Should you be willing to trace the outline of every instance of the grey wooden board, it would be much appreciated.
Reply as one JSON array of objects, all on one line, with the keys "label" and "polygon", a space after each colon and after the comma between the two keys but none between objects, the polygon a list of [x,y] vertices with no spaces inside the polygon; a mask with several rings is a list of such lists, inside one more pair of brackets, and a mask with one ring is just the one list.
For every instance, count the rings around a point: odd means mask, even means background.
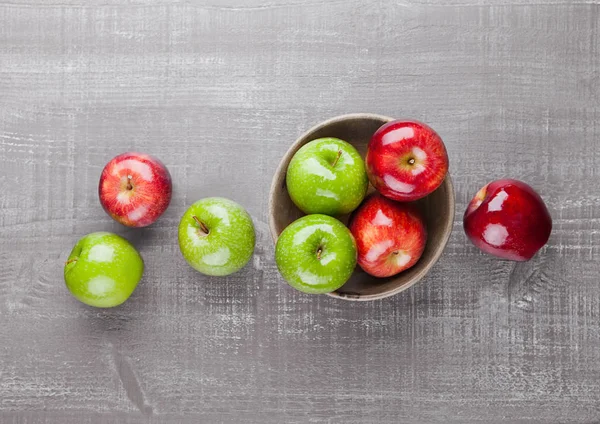
[{"label": "grey wooden board", "polygon": [[[600,139],[600,7],[588,1],[570,3],[561,0],[435,1],[347,0],[342,1],[254,0],[160,1],[0,0],[0,423],[282,423],[286,422],[369,423],[485,422],[600,423]],[[281,156],[300,133],[321,120],[347,112],[369,112],[422,119],[439,131],[448,146],[457,198],[456,227],[442,259],[423,283],[391,299],[360,304],[301,294],[284,285],[275,268],[266,217],[269,182]],[[505,176],[523,179],[541,191],[554,217],[554,232],[547,247],[532,262],[518,265],[484,256],[468,243],[460,223],[467,201],[486,181]],[[178,251],[176,232],[179,217],[191,202],[208,195],[223,195],[246,205],[257,226],[257,251],[251,264],[240,273],[225,279],[203,277],[187,266]],[[63,262],[79,236],[98,230],[114,231],[134,241],[148,265],[143,281],[127,304],[113,310],[96,310],[78,303],[65,289],[62,276]],[[96,193],[100,170],[111,157],[129,149],[157,154],[168,166],[174,179],[174,201],[164,217],[148,229],[128,230],[113,222],[100,208]]]}]

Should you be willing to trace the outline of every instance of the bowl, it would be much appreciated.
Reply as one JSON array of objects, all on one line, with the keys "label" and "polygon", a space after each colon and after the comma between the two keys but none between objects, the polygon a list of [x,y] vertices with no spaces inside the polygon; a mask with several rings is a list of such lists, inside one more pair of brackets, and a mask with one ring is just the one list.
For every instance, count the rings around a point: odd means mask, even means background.
[{"label": "bowl", "polygon": [[[327,295],[348,300],[361,301],[380,299],[402,292],[421,280],[430,270],[440,257],[447,243],[453,227],[455,200],[451,178],[449,173],[438,189],[416,203],[423,213],[428,228],[428,237],[425,249],[419,261],[412,267],[392,277],[380,278],[370,276],[357,266],[352,276],[343,287]],[[299,137],[291,146],[283,157],[273,177],[269,200],[269,224],[272,237],[275,243],[283,230],[292,222],[304,215],[293,203],[286,188],[286,176],[287,168],[294,154],[305,144],[312,140],[324,137],[335,137],[349,142],[365,157],[369,141],[377,129],[393,119],[382,115],[360,113],[338,116],[318,124]],[[338,217],[342,222],[347,223],[348,216]],[[369,192],[374,191],[373,187],[369,185]]]}]

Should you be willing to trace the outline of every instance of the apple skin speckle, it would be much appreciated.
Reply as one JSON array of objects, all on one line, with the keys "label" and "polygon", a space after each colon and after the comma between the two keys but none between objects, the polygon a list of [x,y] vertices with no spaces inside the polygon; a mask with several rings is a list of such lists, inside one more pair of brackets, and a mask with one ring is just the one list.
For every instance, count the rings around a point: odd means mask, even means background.
[{"label": "apple skin speckle", "polygon": [[81,302],[94,307],[106,308],[118,306],[127,300],[134,291],[144,272],[144,263],[139,253],[127,240],[115,234],[107,232],[95,232],[82,237],[74,246],[65,264],[64,271],[64,279],[67,287],[73,296]]},{"label": "apple skin speckle", "polygon": [[321,214],[314,214],[302,217],[290,224],[279,236],[276,246],[275,258],[279,271],[288,284],[296,289],[305,293],[317,294],[333,292],[342,286],[350,277],[355,269],[357,256],[355,240],[347,227],[335,218]]},{"label": "apple skin speckle", "polygon": [[352,212],[362,201],[366,194],[368,186],[368,179],[363,159],[358,152],[351,144],[339,139],[330,137],[313,140],[301,147],[293,157],[288,166],[286,177],[287,190],[294,204],[302,211],[307,214],[323,214],[333,216],[338,216]]},{"label": "apple skin speckle", "polygon": [[198,201],[190,206],[181,219],[178,229],[178,238],[180,250],[183,256],[190,266],[201,273],[213,276],[225,276],[236,272],[243,268],[252,257],[255,246],[255,231],[253,222],[247,211],[239,204],[229,199],[218,197],[210,197]]}]

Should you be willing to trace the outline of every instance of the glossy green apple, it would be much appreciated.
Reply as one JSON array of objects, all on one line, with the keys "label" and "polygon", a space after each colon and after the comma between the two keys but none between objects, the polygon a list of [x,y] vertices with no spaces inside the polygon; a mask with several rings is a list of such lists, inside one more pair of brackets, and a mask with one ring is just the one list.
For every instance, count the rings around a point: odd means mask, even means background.
[{"label": "glossy green apple", "polygon": [[292,158],[288,167],[286,177],[287,189],[292,200],[298,208],[307,214],[323,214],[335,216],[349,213],[359,206],[365,196],[368,186],[368,179],[364,161],[358,152],[351,144],[336,138],[321,138],[310,142],[299,149]]},{"label": "glossy green apple", "polygon": [[254,227],[251,217],[243,207],[237,203],[224,198],[214,197],[202,199],[196,202],[185,212],[179,224],[178,235],[180,249],[187,262],[196,270],[206,275],[221,276],[232,274],[245,266],[252,256],[255,244],[255,234]]},{"label": "glossy green apple", "polygon": [[284,279],[293,287],[300,291],[307,293],[327,293],[337,290],[350,278],[356,265],[357,253],[355,241],[348,228],[335,218],[320,214],[315,214],[302,217],[290,224],[280,235],[277,242],[275,255],[277,266]]},{"label": "glossy green apple", "polygon": [[135,289],[143,274],[144,268],[144,262],[135,248],[125,239],[115,234],[106,232],[97,232],[86,235],[77,242],[70,254],[64,268],[64,277],[67,287],[73,296],[85,304],[96,307],[107,308],[119,305],[129,298]]}]

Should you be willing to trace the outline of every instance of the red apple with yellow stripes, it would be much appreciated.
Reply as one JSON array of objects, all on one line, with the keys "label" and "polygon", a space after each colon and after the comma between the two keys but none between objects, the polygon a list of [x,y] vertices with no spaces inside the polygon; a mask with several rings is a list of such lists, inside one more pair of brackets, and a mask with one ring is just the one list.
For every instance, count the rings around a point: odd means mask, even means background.
[{"label": "red apple with yellow stripes", "polygon": [[172,192],[172,185],[170,173],[164,164],[157,158],[147,154],[134,152],[128,152],[117,156],[107,163],[102,172],[99,184],[99,196],[101,205],[108,214],[119,223],[129,227],[144,227],[152,224],[164,213],[170,203]]},{"label": "red apple with yellow stripes", "polygon": [[358,254],[357,261],[363,270],[369,274],[378,277],[389,277],[405,270],[417,263],[425,248],[427,237],[426,225],[420,212],[414,204],[397,202],[375,193],[365,200],[361,206],[352,215],[349,228],[356,241]]},{"label": "red apple with yellow stripes", "polygon": [[399,201],[413,201],[424,197],[436,190],[443,182],[448,170],[448,156],[444,143],[438,134],[431,128],[425,124],[414,120],[395,120],[384,125],[375,132],[370,141],[367,149],[366,162],[367,174],[372,185],[383,195],[391,199]]}]

